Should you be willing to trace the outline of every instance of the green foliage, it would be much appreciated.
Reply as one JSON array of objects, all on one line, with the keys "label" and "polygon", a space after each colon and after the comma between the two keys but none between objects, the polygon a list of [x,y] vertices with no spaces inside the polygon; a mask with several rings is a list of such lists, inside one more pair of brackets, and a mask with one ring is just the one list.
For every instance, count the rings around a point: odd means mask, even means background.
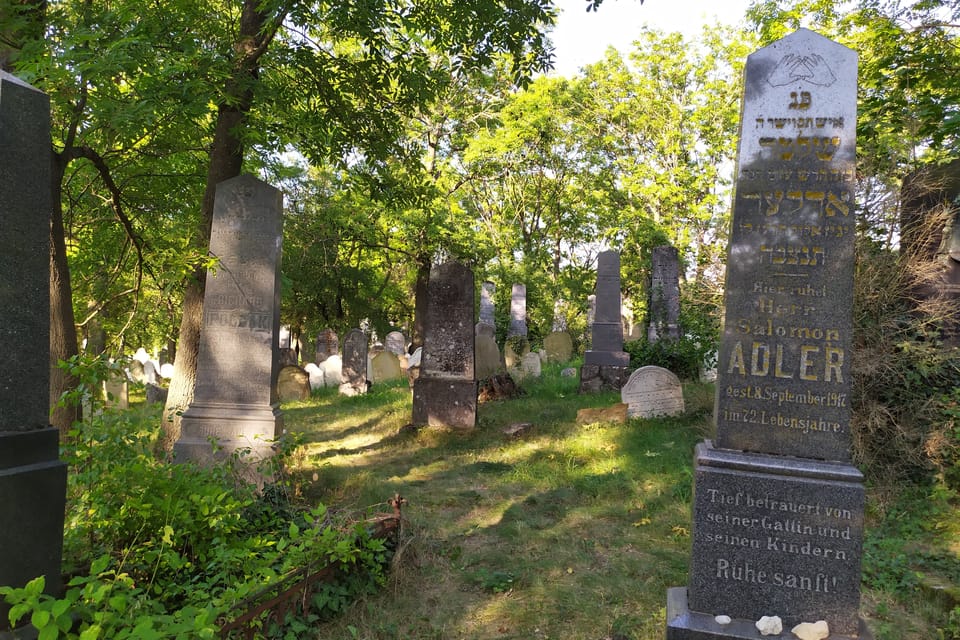
[{"label": "green foliage", "polygon": [[[65,563],[73,576],[62,599],[42,595],[42,578],[21,589],[4,588],[0,591],[13,606],[9,615],[12,624],[27,617],[43,638],[213,638],[224,617],[233,612],[236,604],[300,567],[333,565],[343,569],[344,579],[327,587],[313,612],[321,617],[341,612],[344,602],[381,585],[387,553],[383,541],[371,539],[363,525],[346,526],[321,505],[307,509],[292,504],[283,484],[266,485],[262,491],[237,481],[233,465],[247,464],[240,460],[209,469],[187,464],[176,465],[156,459],[152,453],[160,432],[156,407],[143,414],[102,409],[93,420],[77,425],[62,453],[70,467],[64,546]],[[108,371],[97,358],[89,368],[73,362],[82,380],[95,381],[98,373]],[[298,442],[284,443],[274,468],[282,468],[284,457]],[[333,591],[338,597],[322,596]]]},{"label": "green foliage", "polygon": [[671,339],[665,338],[655,342],[651,342],[645,338],[625,343],[624,348],[630,355],[630,366],[636,368],[649,365],[659,366],[670,370],[683,380],[697,381],[700,377],[701,369],[708,355],[714,352],[713,344],[704,346],[696,340],[685,335],[678,339]]}]

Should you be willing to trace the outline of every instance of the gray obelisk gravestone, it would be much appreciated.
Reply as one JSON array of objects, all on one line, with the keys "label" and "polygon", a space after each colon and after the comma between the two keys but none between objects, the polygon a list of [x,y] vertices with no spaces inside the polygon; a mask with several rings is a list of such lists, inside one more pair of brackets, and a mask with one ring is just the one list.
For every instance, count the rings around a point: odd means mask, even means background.
[{"label": "gray obelisk gravestone", "polygon": [[479,322],[493,327],[495,326],[495,305],[494,300],[495,288],[495,283],[488,281],[484,281],[481,286],[481,291],[479,315]]},{"label": "gray obelisk gravestone", "polygon": [[511,307],[510,322],[507,337],[518,336],[526,338],[528,333],[526,321],[526,286],[523,284],[513,284],[511,295]]},{"label": "gray obelisk gravestone", "polygon": [[[49,425],[50,396],[49,325],[49,225],[53,205],[50,186],[51,150],[49,103],[47,96],[5,72],[0,71],[0,226],[0,303],[4,316],[0,326],[0,341],[4,346],[4,365],[0,370],[0,503],[3,507],[3,518],[0,524],[0,584],[21,587],[38,576],[45,576],[45,592],[56,595],[61,589],[61,562],[67,467],[59,459],[59,431]],[[6,628],[8,606],[0,601],[0,629]]]},{"label": "gray obelisk gravestone", "polygon": [[[218,258],[218,265],[207,273],[194,399],[182,416],[182,433],[174,448],[177,462],[192,461],[208,465],[229,456],[238,450],[249,449],[251,462],[271,456],[271,442],[281,435],[283,423],[276,391],[279,366],[275,345],[279,344],[280,274],[282,228],[282,197],[280,191],[250,175],[243,175],[217,184],[209,252]],[[220,445],[215,454],[210,442],[211,438]]]},{"label": "gray obelisk gravestone", "polygon": [[[857,57],[854,52],[804,28],[750,55],[746,65],[736,188],[727,270],[725,323],[720,350],[715,414],[717,437],[696,447],[692,558],[689,586],[668,592],[667,639],[759,638],[752,622],[763,616],[780,616],[787,631],[800,622],[828,621],[831,639],[871,637],[858,618],[864,506],[862,474],[850,464],[850,369],[852,284],[854,263],[854,204]],[[713,619],[718,613],[732,616],[735,622],[722,628]]]},{"label": "gray obelisk gravestone", "polygon": [[367,390],[369,337],[362,329],[352,329],[347,335],[344,340],[342,358],[341,379],[339,389],[340,394],[350,396],[364,394]]},{"label": "gray obelisk gravestone", "polygon": [[606,251],[599,254],[598,261],[595,306],[592,328],[591,348],[585,352],[583,365],[581,371],[580,392],[595,392],[603,389],[620,391],[629,374],[629,354],[623,351],[623,331],[621,319],[620,255],[615,251]]},{"label": "gray obelisk gravestone", "polygon": [[431,267],[428,289],[427,315],[425,325],[424,348],[419,377],[414,383],[413,408],[413,424],[471,429],[476,425],[477,396],[477,382],[475,372],[475,333],[473,324],[475,297],[474,275],[470,269],[456,261]]},{"label": "gray obelisk gravestone", "polygon": [[679,318],[680,305],[679,274],[679,254],[675,247],[666,245],[653,248],[651,260],[651,285],[649,293],[649,305],[648,342],[655,343],[661,339],[676,340],[680,339]]}]

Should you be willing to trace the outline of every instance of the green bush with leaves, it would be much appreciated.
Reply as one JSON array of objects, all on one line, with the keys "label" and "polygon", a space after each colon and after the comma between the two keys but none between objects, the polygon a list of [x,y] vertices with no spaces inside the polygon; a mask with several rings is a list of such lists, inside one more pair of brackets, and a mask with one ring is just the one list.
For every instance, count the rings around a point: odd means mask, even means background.
[{"label": "green bush with leaves", "polygon": [[[0,587],[0,593],[12,606],[9,616],[12,625],[28,620],[44,638],[214,638],[225,616],[241,601],[301,567],[336,565],[344,577],[334,586],[341,600],[318,598],[314,605],[315,615],[330,615],[342,609],[342,601],[380,586],[388,552],[382,540],[372,539],[362,525],[346,526],[321,505],[308,510],[292,503],[283,484],[268,485],[262,490],[237,480],[235,461],[211,469],[159,460],[152,452],[160,435],[159,408],[119,412],[105,407],[93,394],[83,394],[91,403],[91,419],[76,425],[62,454],[70,468],[64,543],[64,563],[71,578],[62,599],[44,595],[42,577],[21,588]],[[281,463],[289,444],[272,463]],[[85,368],[80,358],[67,366]]]}]

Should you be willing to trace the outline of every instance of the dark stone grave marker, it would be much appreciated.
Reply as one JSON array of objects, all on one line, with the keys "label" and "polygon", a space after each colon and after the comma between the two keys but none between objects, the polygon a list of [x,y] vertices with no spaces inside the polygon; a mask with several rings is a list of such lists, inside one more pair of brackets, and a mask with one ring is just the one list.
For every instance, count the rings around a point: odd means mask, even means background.
[{"label": "dark stone grave marker", "polygon": [[628,377],[629,355],[623,351],[623,332],[621,316],[620,257],[616,251],[604,251],[598,257],[597,280],[595,291],[595,309],[593,314],[591,348],[585,352],[581,373],[580,392],[595,392],[603,389],[619,391]]},{"label": "dark stone grave marker", "polygon": [[648,342],[654,343],[662,339],[676,340],[680,339],[679,316],[680,307],[679,272],[679,257],[677,249],[672,246],[666,245],[653,248],[651,260],[651,285],[649,293],[649,321],[647,329]]},{"label": "dark stone grave marker", "polygon": [[[857,54],[809,30],[802,29],[750,55],[746,65],[736,190],[727,270],[725,324],[720,348],[715,416],[717,439],[699,444],[695,454],[692,558],[689,586],[668,592],[667,640],[751,638],[749,622],[764,616],[780,616],[786,632],[799,623],[827,620],[831,639],[872,637],[858,618],[864,499],[862,474],[850,464],[850,363],[854,241],[854,203]],[[736,619],[725,629],[713,621],[720,613]]]},{"label": "dark stone grave marker", "polygon": [[329,356],[339,354],[339,347],[337,334],[331,329],[327,328],[320,332],[317,336],[315,354],[315,360],[316,364],[320,364],[326,360]]},{"label": "dark stone grave marker", "polygon": [[[0,328],[0,341],[4,346],[4,365],[0,370],[0,503],[3,507],[3,519],[0,528],[0,584],[21,587],[38,576],[45,576],[45,592],[58,595],[61,589],[61,566],[67,467],[59,458],[59,433],[49,423],[50,397],[49,320],[49,240],[51,211],[51,147],[49,97],[11,75],[0,71],[0,221],[3,231],[0,237],[0,301],[4,315]],[[0,600],[0,629],[7,628],[9,606]]]},{"label": "dark stone grave marker", "polygon": [[431,267],[428,289],[428,300],[423,352],[419,376],[414,383],[413,410],[413,424],[471,429],[476,425],[477,385],[475,373],[475,333],[474,322],[475,288],[473,272],[467,267],[455,261]]},{"label": "dark stone grave marker", "polygon": [[368,359],[369,339],[366,333],[360,329],[352,329],[344,339],[341,369],[341,382],[338,390],[342,395],[352,396],[366,393],[368,376]]},{"label": "dark stone grave marker", "polygon": [[526,286],[523,284],[513,284],[511,296],[511,309],[510,322],[507,337],[518,336],[526,337],[528,332],[526,321]]}]

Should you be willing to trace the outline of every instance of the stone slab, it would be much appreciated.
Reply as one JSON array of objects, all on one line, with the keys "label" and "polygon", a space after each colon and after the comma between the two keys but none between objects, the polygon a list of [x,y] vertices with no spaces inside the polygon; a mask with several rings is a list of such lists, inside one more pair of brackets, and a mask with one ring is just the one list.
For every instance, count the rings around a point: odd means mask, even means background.
[{"label": "stone slab", "polygon": [[385,351],[375,355],[372,359],[370,370],[372,384],[380,383],[401,378],[403,375],[400,359],[394,352],[389,351]]},{"label": "stone slab", "polygon": [[440,377],[457,376],[471,380],[475,379],[474,362],[474,350],[475,328],[474,322],[475,288],[472,270],[457,261],[431,267],[430,279],[428,287],[429,299],[424,332],[424,348],[421,365],[421,376],[429,377],[436,376]]},{"label": "stone slab", "polygon": [[510,322],[507,337],[520,336],[526,337],[528,332],[526,320],[526,286],[523,284],[513,284],[511,295],[511,307]]},{"label": "stone slab", "polygon": [[855,217],[857,86],[857,53],[811,31],[801,29],[749,55],[747,62],[726,282],[724,330],[719,351],[716,422],[718,447],[835,460],[850,460],[850,398]]},{"label": "stone slab", "polygon": [[311,393],[310,374],[304,369],[300,367],[291,365],[283,367],[278,374],[277,389],[278,400],[282,402],[297,401],[302,401],[308,399]]},{"label": "stone slab", "polygon": [[[271,456],[273,440],[280,437],[283,431],[283,417],[278,405],[244,405],[232,403],[192,403],[190,407],[191,419],[182,421],[181,437],[174,446],[174,457],[177,462],[193,462],[205,466],[224,461],[239,450],[250,450],[247,460],[256,461]],[[216,440],[218,446],[215,452],[211,439]]]},{"label": "stone slab", "polygon": [[[0,529],[0,584],[22,586],[40,574],[46,577],[45,593],[58,594],[62,588],[61,567],[62,541],[66,495],[67,465],[59,460],[58,429],[49,428],[19,433],[8,432],[0,433],[0,502],[3,506],[4,524]],[[6,628],[8,606],[0,600],[0,628]]]},{"label": "stone slab", "polygon": [[448,427],[460,429],[473,429],[476,425],[477,401],[478,384],[476,380],[457,378],[424,377],[422,373],[414,382],[413,413],[413,424],[440,427]]},{"label": "stone slab", "polygon": [[649,294],[650,301],[648,308],[649,319],[647,337],[649,342],[654,343],[663,338],[673,340],[680,338],[679,317],[680,304],[679,275],[679,255],[676,247],[665,245],[653,248],[651,258],[651,284]]},{"label": "stone slab", "polygon": [[630,357],[628,353],[621,351],[605,351],[587,350],[584,355],[584,366],[594,365],[595,366],[620,367],[625,368],[629,366],[630,361]]},{"label": "stone slab", "polygon": [[53,207],[50,185],[51,151],[49,100],[46,95],[8,73],[0,71],[0,222],[3,230],[0,254],[0,306],[3,310],[3,320],[0,324],[0,342],[3,346],[3,365],[0,369],[0,431],[26,431],[46,428],[49,424],[49,397],[50,363],[48,358],[50,293],[49,247],[50,219]]},{"label": "stone slab", "polygon": [[495,309],[494,296],[496,287],[494,282],[484,281],[481,286],[481,292],[479,314],[479,320],[478,324],[484,324],[491,327],[495,326]]},{"label": "stone slab", "polygon": [[579,393],[596,393],[602,391],[620,391],[628,379],[631,372],[630,368],[625,366],[591,365],[585,364],[580,368],[580,376]]},{"label": "stone slab", "polygon": [[561,331],[553,331],[544,338],[544,346],[547,356],[546,361],[552,363],[563,363],[567,362],[571,359],[573,352],[573,341],[569,332],[563,330]]},{"label": "stone slab", "polygon": [[755,620],[764,615],[780,615],[787,629],[799,623],[825,619],[837,634],[855,634],[858,627],[864,496],[862,474],[849,464],[717,449],[707,442],[698,445],[695,457],[695,483],[691,569],[688,593],[690,610]]},{"label": "stone slab", "polygon": [[[735,618],[727,625],[717,623],[714,615],[691,611],[688,606],[686,587],[668,588],[667,597],[666,630],[666,640],[768,640],[785,637],[794,637],[785,625],[785,632],[774,637],[761,635],[755,626],[755,620],[750,620]],[[857,635],[843,635],[831,633],[828,640],[873,640],[873,635],[861,618]]]},{"label": "stone slab", "polygon": [[482,380],[486,379],[496,374],[501,368],[502,355],[495,340],[492,336],[482,335],[477,335],[475,339],[475,367],[477,379]]},{"label": "stone slab", "polygon": [[682,385],[677,376],[667,369],[656,366],[648,365],[635,370],[621,389],[621,400],[628,405],[628,415],[632,417],[647,418],[678,415],[684,413],[684,403]]},{"label": "stone slab", "polygon": [[349,396],[366,393],[368,376],[368,347],[369,339],[366,333],[360,329],[352,329],[347,335],[343,341],[340,384],[339,389],[340,393]]}]

